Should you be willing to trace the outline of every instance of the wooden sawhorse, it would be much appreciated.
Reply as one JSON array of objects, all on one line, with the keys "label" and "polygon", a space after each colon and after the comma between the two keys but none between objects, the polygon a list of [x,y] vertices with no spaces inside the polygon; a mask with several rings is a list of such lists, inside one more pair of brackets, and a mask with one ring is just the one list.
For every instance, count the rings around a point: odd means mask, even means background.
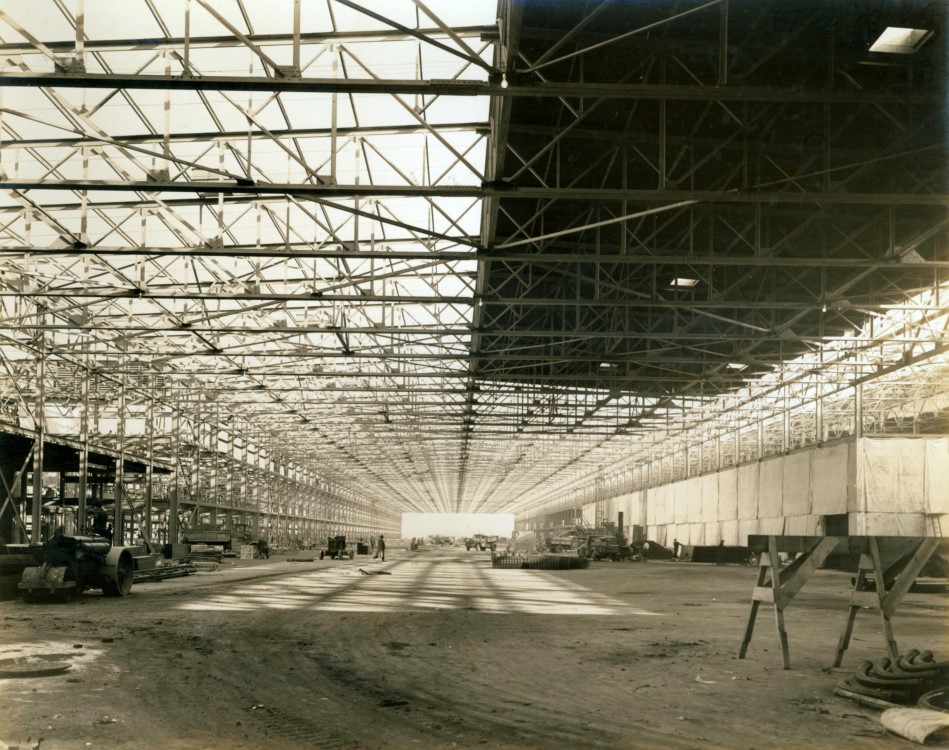
[{"label": "wooden sawhorse", "polygon": [[784,669],[790,669],[789,647],[783,612],[813,573],[817,570],[845,537],[824,537],[819,539],[806,551],[782,569],[778,553],[777,536],[767,536],[768,551],[761,554],[757,582],[752,594],[751,609],[739,655],[739,659],[744,659],[752,637],[759,605],[763,602],[773,604],[778,635],[781,646]]},{"label": "wooden sawhorse", "polygon": [[[933,537],[920,539],[912,550],[903,555],[885,570],[882,566],[878,537],[868,537],[867,542],[869,554],[861,554],[858,567],[858,573],[854,583],[846,625],[839,639],[833,667],[840,667],[845,651],[848,647],[857,613],[863,607],[880,610],[888,653],[892,660],[900,658],[892,627],[891,618],[921,571],[941,543],[941,539]],[[867,590],[871,584],[866,578],[869,572],[873,573],[872,590]]]}]

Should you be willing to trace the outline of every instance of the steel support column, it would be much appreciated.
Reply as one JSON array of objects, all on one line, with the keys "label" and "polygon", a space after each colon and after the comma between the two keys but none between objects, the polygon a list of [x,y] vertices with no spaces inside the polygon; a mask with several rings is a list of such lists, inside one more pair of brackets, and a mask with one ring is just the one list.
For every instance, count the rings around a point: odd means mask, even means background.
[{"label": "steel support column", "polygon": [[[126,498],[125,485],[125,446],[126,424],[126,404],[127,396],[125,384],[119,385],[119,397],[117,427],[117,455],[115,459],[114,504],[113,533],[113,544],[120,546],[125,542],[124,515],[124,507]],[[130,518],[134,520],[134,515],[130,513]],[[131,532],[134,536],[134,528]]]},{"label": "steel support column", "polygon": [[[37,332],[36,341],[37,346],[36,361],[36,389],[34,405],[35,444],[33,454],[32,498],[31,517],[31,543],[38,544],[44,540],[41,527],[43,494],[42,476],[44,457],[45,427],[45,405],[47,354],[46,334],[42,329]],[[37,323],[42,327],[46,322],[46,309],[38,305],[36,315]]]}]

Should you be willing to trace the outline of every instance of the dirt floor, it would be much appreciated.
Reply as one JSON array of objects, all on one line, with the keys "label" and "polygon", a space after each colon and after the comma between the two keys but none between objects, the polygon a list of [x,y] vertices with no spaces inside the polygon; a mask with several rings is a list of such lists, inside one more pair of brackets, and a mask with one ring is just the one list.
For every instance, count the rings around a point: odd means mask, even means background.
[{"label": "dirt floor", "polygon": [[[783,671],[772,611],[762,606],[747,660],[737,658],[757,568],[679,563],[594,562],[587,570],[493,570],[488,553],[443,549],[391,552],[387,563],[372,560],[292,562],[285,556],[262,561],[225,560],[219,570],[161,582],[135,584],[130,596],[111,600],[89,591],[71,603],[0,602],[0,664],[35,664],[37,675],[0,679],[0,741],[25,747],[42,737],[42,750],[85,748],[187,750],[213,749],[396,748],[907,748],[914,744],[883,732],[876,712],[832,695],[834,684],[865,660],[886,655],[878,613],[861,612],[842,670],[829,668],[848,606],[850,574],[819,570],[786,613],[793,669]],[[901,650],[917,647],[949,659],[948,597],[943,594],[909,594],[893,622]]]}]

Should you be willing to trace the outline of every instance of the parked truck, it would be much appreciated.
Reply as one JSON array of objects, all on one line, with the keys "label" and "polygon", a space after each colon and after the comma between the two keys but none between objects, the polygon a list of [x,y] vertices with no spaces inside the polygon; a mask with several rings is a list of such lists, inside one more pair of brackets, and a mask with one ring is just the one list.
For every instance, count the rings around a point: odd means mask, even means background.
[{"label": "parked truck", "polygon": [[572,531],[558,533],[550,537],[545,543],[545,547],[548,552],[560,553],[572,550],[576,550],[579,546],[581,533],[573,529]]},{"label": "parked truck", "polygon": [[489,550],[496,551],[498,542],[498,536],[492,535],[476,534],[465,539],[465,547],[467,552],[473,549],[484,551]]}]

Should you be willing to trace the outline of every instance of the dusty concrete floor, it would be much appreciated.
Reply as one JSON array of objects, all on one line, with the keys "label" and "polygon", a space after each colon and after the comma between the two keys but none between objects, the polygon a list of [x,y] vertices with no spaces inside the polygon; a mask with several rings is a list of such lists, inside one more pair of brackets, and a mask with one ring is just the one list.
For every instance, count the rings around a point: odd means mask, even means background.
[{"label": "dusty concrete floor", "polygon": [[[832,695],[833,685],[865,659],[885,655],[878,614],[862,612],[842,670],[830,670],[837,638],[845,619],[850,575],[819,570],[786,613],[793,669],[783,671],[772,615],[763,607],[747,660],[736,659],[757,569],[677,563],[595,563],[583,571],[492,570],[488,554],[453,550],[392,553],[385,564],[362,557],[352,562],[226,561],[220,571],[157,583],[136,584],[130,596],[115,601],[90,592],[69,604],[0,603],[0,659],[42,654],[42,663],[71,666],[64,674],[0,680],[0,740],[13,744],[43,737],[42,750],[153,748],[169,749],[436,748],[909,748],[913,743],[883,733],[875,713]],[[910,593],[894,622],[900,649],[925,648],[949,659],[949,596]]]}]

